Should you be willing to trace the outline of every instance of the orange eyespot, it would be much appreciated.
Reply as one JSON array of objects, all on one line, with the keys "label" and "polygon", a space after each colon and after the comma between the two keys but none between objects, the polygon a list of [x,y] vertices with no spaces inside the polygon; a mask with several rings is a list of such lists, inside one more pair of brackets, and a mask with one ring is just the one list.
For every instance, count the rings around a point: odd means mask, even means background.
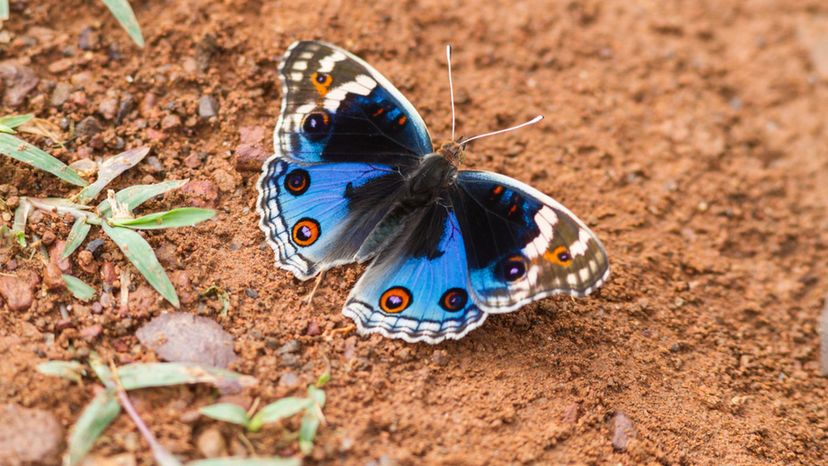
[{"label": "orange eyespot", "polygon": [[405,124],[407,120],[407,117],[404,115],[397,120],[397,123],[401,126]]},{"label": "orange eyespot", "polygon": [[379,305],[381,310],[387,313],[398,313],[408,308],[412,301],[412,297],[411,293],[406,287],[396,286],[385,291],[380,298]]},{"label": "orange eyespot", "polygon": [[465,308],[468,299],[468,295],[464,289],[460,288],[451,288],[444,293],[440,299],[439,305],[445,310],[449,312],[454,312],[459,311]]},{"label": "orange eyespot", "polygon": [[321,96],[325,96],[329,90],[330,84],[331,86],[333,80],[332,75],[318,72],[314,72],[310,77],[311,81],[317,92]]},{"label": "orange eyespot", "polygon": [[290,193],[296,196],[300,195],[306,192],[310,185],[310,177],[307,171],[302,169],[296,169],[291,172],[285,177],[284,186]]},{"label": "orange eyespot", "polygon": [[298,246],[305,247],[312,245],[318,240],[320,233],[320,227],[318,222],[309,218],[303,218],[295,224],[292,230],[292,234],[293,240]]},{"label": "orange eyespot", "polygon": [[545,251],[544,255],[544,259],[554,264],[558,265],[562,267],[568,267],[573,263],[573,258],[571,254],[566,246],[561,245],[556,247],[552,250]]}]

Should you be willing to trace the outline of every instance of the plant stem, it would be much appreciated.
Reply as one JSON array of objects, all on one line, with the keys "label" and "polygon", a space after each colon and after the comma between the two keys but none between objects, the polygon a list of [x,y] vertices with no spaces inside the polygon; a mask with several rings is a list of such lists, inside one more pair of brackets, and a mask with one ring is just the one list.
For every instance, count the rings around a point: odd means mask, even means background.
[{"label": "plant stem", "polygon": [[151,448],[152,453],[159,465],[165,466],[182,465],[169,451],[158,442],[151,431],[141,418],[128,396],[119,378],[116,365],[110,360],[110,365],[113,379],[115,383],[117,395],[122,406],[134,423]]}]

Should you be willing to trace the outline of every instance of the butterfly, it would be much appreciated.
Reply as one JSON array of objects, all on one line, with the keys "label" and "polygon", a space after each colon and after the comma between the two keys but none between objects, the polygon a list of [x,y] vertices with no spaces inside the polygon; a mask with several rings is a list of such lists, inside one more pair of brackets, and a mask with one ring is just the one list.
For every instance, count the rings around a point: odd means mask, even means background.
[{"label": "butterfly", "polygon": [[290,45],[279,66],[283,94],[280,114],[274,133],[275,154],[265,162],[258,184],[260,225],[275,253],[276,264],[303,281],[341,264],[371,262],[346,299],[343,313],[354,321],[360,335],[374,333],[411,342],[437,343],[447,339],[459,339],[482,324],[489,314],[512,312],[526,304],[556,294],[587,296],[610,277],[606,250],[593,232],[567,208],[534,188],[509,177],[490,172],[459,170],[469,139],[448,141],[435,150],[424,121],[414,107],[388,80],[366,62],[341,48],[318,41],[301,41]]}]

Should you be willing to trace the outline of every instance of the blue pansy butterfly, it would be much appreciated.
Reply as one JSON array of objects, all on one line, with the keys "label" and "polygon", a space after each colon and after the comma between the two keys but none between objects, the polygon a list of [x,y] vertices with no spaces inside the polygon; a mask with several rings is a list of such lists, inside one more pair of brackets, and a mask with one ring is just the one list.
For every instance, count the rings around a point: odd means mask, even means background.
[{"label": "blue pansy butterfly", "polygon": [[467,140],[451,140],[435,151],[425,123],[410,102],[388,80],[361,59],[340,48],[314,40],[291,44],[279,66],[284,95],[274,137],[275,155],[265,163],[259,183],[258,207],[261,227],[274,251],[277,264],[304,281],[340,264],[371,262],[347,299],[343,313],[354,321],[360,334],[378,333],[412,342],[437,343],[445,339],[459,339],[484,322],[488,314],[510,312],[526,304],[554,294],[587,295],[606,281],[609,275],[608,257],[600,241],[574,214],[550,197],[512,178],[488,172],[458,170]]}]

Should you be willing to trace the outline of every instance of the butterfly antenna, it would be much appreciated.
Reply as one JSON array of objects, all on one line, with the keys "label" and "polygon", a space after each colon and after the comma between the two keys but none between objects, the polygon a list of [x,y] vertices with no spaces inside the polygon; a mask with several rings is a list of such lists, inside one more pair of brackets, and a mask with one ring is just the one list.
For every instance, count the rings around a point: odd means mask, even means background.
[{"label": "butterfly antenna", "polygon": [[531,120],[515,126],[499,130],[478,135],[464,140],[458,143],[461,145],[465,145],[474,140],[503,133],[512,131],[537,123],[543,119],[543,115],[539,115]]},{"label": "butterfly antenna", "polygon": [[446,52],[448,71],[448,77],[450,94],[451,112],[451,141],[455,141],[455,109],[454,96],[452,76],[451,55],[451,46],[447,44],[446,48]]}]

